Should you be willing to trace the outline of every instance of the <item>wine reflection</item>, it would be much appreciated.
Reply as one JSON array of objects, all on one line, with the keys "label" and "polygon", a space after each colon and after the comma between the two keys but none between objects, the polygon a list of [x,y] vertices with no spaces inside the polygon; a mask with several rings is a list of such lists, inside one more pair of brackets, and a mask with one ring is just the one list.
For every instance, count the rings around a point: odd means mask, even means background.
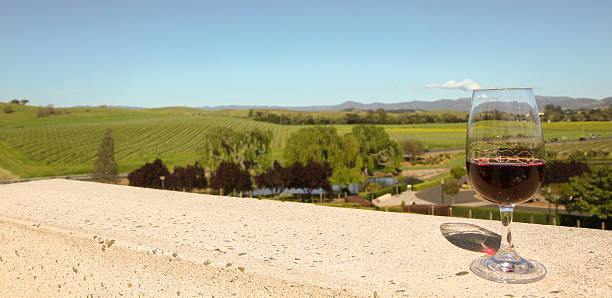
[{"label": "wine reflection", "polygon": [[444,223],[440,225],[441,233],[449,242],[461,248],[472,251],[485,253],[489,255],[494,255],[500,247],[501,236],[493,232],[476,225],[467,223]]}]

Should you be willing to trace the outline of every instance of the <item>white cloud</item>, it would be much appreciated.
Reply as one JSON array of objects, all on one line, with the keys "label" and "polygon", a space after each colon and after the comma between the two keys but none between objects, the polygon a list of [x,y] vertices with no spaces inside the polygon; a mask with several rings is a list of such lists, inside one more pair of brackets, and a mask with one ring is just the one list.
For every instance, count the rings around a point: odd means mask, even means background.
[{"label": "white cloud", "polygon": [[456,82],[455,80],[451,80],[442,84],[438,84],[434,83],[425,85],[425,88],[431,88],[452,89],[456,89],[468,91],[471,91],[475,89],[481,89],[481,85],[478,83],[470,79],[464,79],[464,80],[460,82]]}]

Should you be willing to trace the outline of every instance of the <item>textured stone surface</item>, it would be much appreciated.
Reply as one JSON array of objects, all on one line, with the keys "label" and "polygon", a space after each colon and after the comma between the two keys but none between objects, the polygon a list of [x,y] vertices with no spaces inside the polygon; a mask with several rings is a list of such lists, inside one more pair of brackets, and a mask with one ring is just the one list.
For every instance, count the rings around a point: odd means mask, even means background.
[{"label": "textured stone surface", "polygon": [[[167,293],[186,295],[208,294],[231,295],[304,295],[309,292],[314,296],[354,295],[443,296],[527,296],[612,296],[612,232],[597,230],[514,223],[513,238],[521,256],[538,260],[550,271],[544,280],[529,285],[505,285],[486,281],[469,272],[470,261],[497,245],[499,222],[325,207],[299,203],[213,196],[64,180],[46,180],[0,186],[1,245],[0,252],[1,283],[14,291],[34,294],[50,285],[61,286],[64,295],[110,294],[115,295],[140,293],[127,287],[126,280],[139,281],[141,293],[158,296]],[[104,280],[104,288],[80,279],[90,273]],[[32,272],[39,265],[51,269],[49,274]]]}]

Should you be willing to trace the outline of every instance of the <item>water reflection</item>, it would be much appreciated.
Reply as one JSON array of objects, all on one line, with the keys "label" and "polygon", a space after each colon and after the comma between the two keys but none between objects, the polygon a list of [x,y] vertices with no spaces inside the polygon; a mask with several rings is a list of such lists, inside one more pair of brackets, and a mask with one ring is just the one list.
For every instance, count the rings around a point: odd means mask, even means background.
[{"label": "water reflection", "polygon": [[501,240],[501,236],[493,232],[476,225],[467,223],[445,223],[440,226],[441,234],[451,243],[461,248],[472,251],[486,253],[493,256],[499,248]]},{"label": "water reflection", "polygon": [[[360,192],[368,183],[375,182],[379,184],[381,188],[383,188],[397,184],[399,181],[392,177],[370,177],[363,183],[355,183],[348,185],[348,194],[356,194]],[[253,190],[253,195],[256,196],[260,195],[269,196],[273,192],[266,188],[262,188]],[[284,190],[283,194],[306,194],[306,191],[302,189],[289,189],[285,191]],[[338,185],[333,185],[332,188],[333,192],[341,192],[344,186]],[[313,195],[318,195],[324,190],[320,189],[313,190]]]}]

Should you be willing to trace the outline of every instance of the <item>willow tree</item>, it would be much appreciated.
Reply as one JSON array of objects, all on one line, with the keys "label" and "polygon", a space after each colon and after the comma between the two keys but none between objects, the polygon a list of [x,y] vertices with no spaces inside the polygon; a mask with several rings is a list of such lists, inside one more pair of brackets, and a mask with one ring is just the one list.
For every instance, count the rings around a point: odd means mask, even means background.
[{"label": "willow tree", "polygon": [[365,172],[369,169],[371,170],[378,169],[384,169],[392,171],[400,167],[403,156],[403,149],[398,143],[390,139],[388,134],[382,127],[373,125],[358,125],[353,127],[351,135],[355,138],[359,146],[359,151],[361,158],[364,162]]},{"label": "willow tree", "polygon": [[258,129],[258,128],[242,131],[235,130],[229,127],[219,127],[212,128],[208,131],[203,141],[201,159],[202,164],[212,169],[216,169],[222,161],[230,162],[239,165],[242,170],[250,170],[259,167],[266,167],[271,149],[272,133],[267,130]]},{"label": "willow tree", "polygon": [[330,180],[333,184],[346,185],[364,180],[360,173],[363,166],[363,162],[359,155],[359,146],[356,140],[351,135],[344,136],[340,136],[334,127],[317,126],[300,129],[289,136],[283,155],[289,165],[299,161],[304,165],[312,161],[322,164],[327,163],[332,167],[332,174]]}]

